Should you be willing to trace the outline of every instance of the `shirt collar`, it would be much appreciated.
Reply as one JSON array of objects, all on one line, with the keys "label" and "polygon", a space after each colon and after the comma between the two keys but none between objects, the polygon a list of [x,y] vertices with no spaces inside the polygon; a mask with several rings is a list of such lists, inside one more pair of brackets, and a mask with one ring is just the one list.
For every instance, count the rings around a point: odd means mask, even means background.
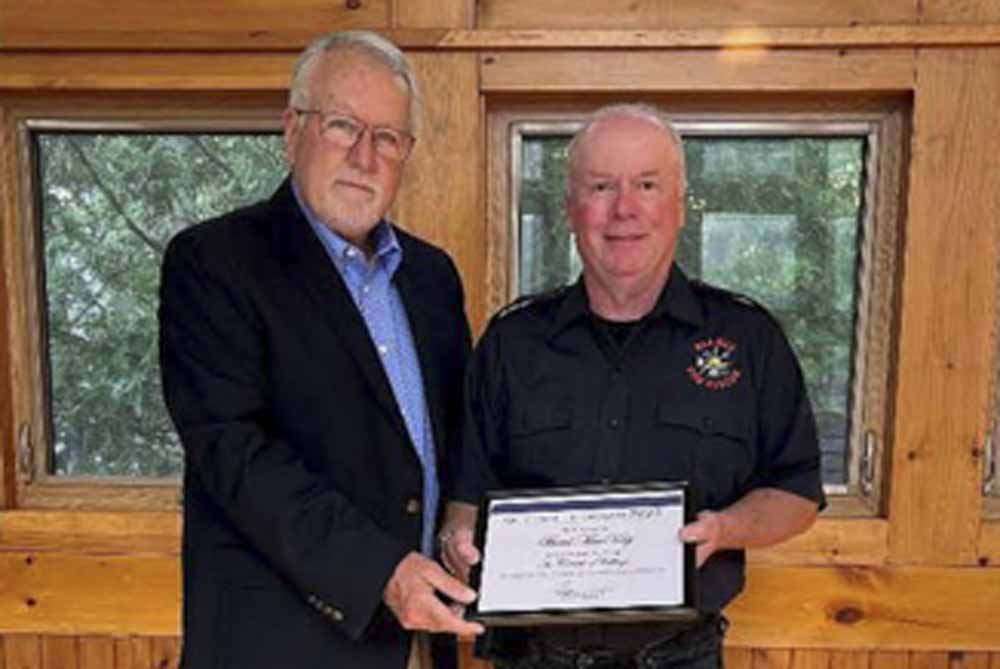
[{"label": "shirt collar", "polygon": [[[657,318],[666,316],[678,321],[700,327],[705,325],[705,316],[700,302],[694,293],[686,276],[678,265],[673,264],[668,279],[653,308],[644,318]],[[548,334],[550,340],[579,319],[588,318],[592,315],[582,275],[575,283],[568,288],[557,310]]]},{"label": "shirt collar", "polygon": [[[322,243],[331,258],[339,268],[355,259],[363,260],[364,256],[362,251],[322,222],[305,202],[301,195],[297,183],[292,178],[292,188],[296,201],[311,227]],[[392,277],[402,260],[402,249],[392,226],[387,218],[382,218],[371,232],[374,245],[374,258]]]}]

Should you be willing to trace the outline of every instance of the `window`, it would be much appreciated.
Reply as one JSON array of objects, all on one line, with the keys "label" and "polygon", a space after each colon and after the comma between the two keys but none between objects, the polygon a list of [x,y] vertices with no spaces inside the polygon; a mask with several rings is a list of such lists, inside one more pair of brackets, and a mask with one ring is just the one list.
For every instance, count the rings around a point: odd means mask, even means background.
[{"label": "window", "polygon": [[[781,322],[802,365],[820,432],[824,483],[835,513],[867,515],[877,511],[885,418],[891,295],[895,256],[895,205],[898,200],[898,157],[880,149],[891,136],[900,147],[900,120],[892,115],[808,118],[707,119],[684,113],[676,122],[684,140],[687,169],[687,220],[678,243],[676,261],[689,275],[743,294],[765,305]],[[581,123],[568,114],[537,120],[500,113],[493,137],[507,140],[510,154],[508,233],[510,253],[508,297],[542,291],[576,280],[582,266],[566,225],[563,201],[568,140]]]},{"label": "window", "polygon": [[[22,361],[32,403],[19,421],[19,502],[28,506],[61,506],[87,485],[168,485],[152,508],[173,501],[184,457],[163,403],[159,377],[157,331],[159,269],[167,241],[181,228],[271,195],[286,174],[282,140],[275,121],[76,121],[29,118],[19,121],[19,136],[28,168],[22,180],[24,238],[23,294],[28,296]],[[102,495],[96,489],[86,496],[87,504],[100,507],[135,506],[129,499],[134,490],[119,489],[120,495]]]}]

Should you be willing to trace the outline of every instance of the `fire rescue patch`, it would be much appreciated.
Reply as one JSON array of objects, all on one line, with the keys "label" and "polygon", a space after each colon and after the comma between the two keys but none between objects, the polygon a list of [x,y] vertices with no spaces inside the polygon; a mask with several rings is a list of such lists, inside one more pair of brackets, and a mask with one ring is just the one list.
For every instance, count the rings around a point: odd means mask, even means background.
[{"label": "fire rescue patch", "polygon": [[733,386],[741,376],[741,371],[737,368],[733,359],[736,348],[736,344],[723,337],[715,337],[696,341],[693,346],[694,356],[694,362],[686,370],[688,375],[696,385],[705,387],[714,390],[720,390]]}]

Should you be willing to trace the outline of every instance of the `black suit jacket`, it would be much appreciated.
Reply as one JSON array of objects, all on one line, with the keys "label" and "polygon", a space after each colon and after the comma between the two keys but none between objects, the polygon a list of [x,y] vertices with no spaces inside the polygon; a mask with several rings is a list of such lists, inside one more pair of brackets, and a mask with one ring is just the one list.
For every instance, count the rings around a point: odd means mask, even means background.
[{"label": "black suit jacket", "polygon": [[[403,668],[410,639],[381,601],[383,589],[400,559],[420,546],[422,485],[420,464],[388,382],[361,317],[339,275],[298,206],[287,180],[271,200],[183,230],[171,241],[163,262],[160,313],[160,354],[165,397],[185,450],[183,568],[183,665],[186,669]],[[446,253],[397,229],[404,257],[394,279],[409,317],[421,366],[439,460],[458,436],[462,375],[471,342],[458,274]]]}]

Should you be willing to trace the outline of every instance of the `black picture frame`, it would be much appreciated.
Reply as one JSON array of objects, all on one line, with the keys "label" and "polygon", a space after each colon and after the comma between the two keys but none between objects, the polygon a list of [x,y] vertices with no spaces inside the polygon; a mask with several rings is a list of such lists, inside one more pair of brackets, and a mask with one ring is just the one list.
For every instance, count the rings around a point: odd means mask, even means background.
[{"label": "black picture frame", "polygon": [[[679,604],[612,606],[589,606],[550,608],[534,610],[484,610],[480,608],[481,597],[467,608],[466,618],[494,627],[592,623],[655,621],[689,621],[697,618],[696,597],[697,580],[695,550],[695,544],[684,544],[682,551],[683,571],[683,601]],[[689,523],[695,518],[690,486],[687,481],[651,481],[642,483],[503,490],[490,491],[480,506],[475,541],[483,559],[470,572],[470,586],[480,592],[483,585],[483,570],[488,567],[491,554],[487,539],[493,503],[513,500],[528,502],[533,498],[568,498],[587,496],[607,497],[619,500],[628,493],[668,493],[675,497],[678,492],[682,495],[684,524]]]}]

